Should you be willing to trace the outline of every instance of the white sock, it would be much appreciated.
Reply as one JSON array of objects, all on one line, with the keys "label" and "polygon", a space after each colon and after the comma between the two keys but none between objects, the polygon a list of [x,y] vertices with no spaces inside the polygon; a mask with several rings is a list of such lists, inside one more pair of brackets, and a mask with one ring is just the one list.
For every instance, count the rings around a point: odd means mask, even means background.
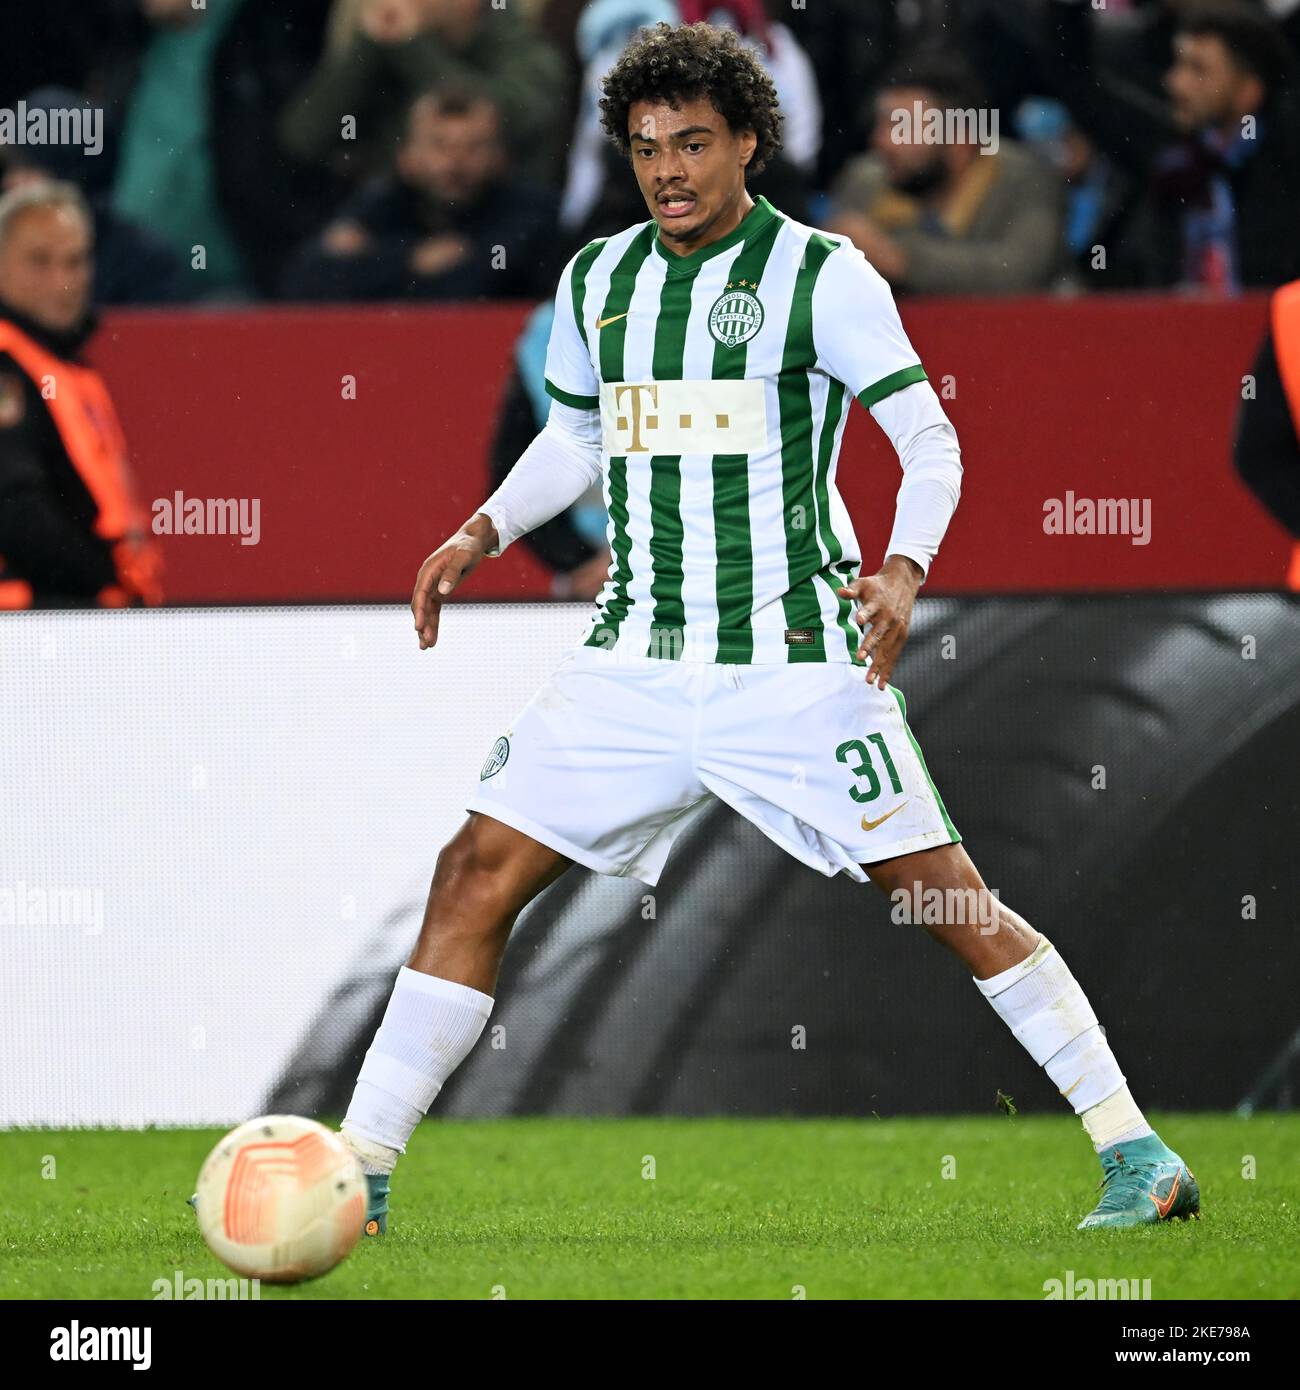
[{"label": "white sock", "polygon": [[1028,958],[990,978],[974,982],[1032,1057],[1046,1072],[1080,1117],[1098,1153],[1116,1143],[1140,1138],[1153,1132],[1138,1109],[1086,996],[1052,944],[1044,937]]},{"label": "white sock", "polygon": [[343,1125],[344,1132],[360,1156],[365,1172],[390,1173],[411,1135],[453,1071],[468,1054],[480,1036],[493,1006],[493,998],[469,987],[401,966],[385,1014],[365,1057]]},{"label": "white sock", "polygon": [[341,1128],[342,1138],[361,1161],[363,1173],[367,1175],[387,1175],[393,1173],[400,1151],[364,1138],[347,1127],[346,1121]]}]

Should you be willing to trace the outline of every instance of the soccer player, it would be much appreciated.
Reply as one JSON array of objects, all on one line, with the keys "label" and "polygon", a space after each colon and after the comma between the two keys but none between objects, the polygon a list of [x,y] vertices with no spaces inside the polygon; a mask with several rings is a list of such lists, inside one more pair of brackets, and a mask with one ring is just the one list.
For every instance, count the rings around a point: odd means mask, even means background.
[{"label": "soccer player", "polygon": [[[369,1178],[368,1234],[386,1230],[389,1178],[414,1129],[485,1027],[506,941],[519,911],[574,863],[656,884],[671,845],[712,797],[721,798],[804,865],[933,900],[984,905],[924,928],[958,957],[992,1006],[1077,1112],[1102,1162],[1102,1196],[1081,1227],[1133,1226],[1199,1213],[1195,1178],[1144,1120],[1089,1003],[1053,944],[987,892],[930,778],[890,675],[907,638],[914,601],[958,500],[961,467],[955,434],[900,323],[888,286],[850,242],[792,221],[745,185],[780,145],[780,115],[771,79],[728,30],[662,24],[634,38],[604,81],[602,125],[630,162],[651,218],[581,249],[561,273],[547,358],[550,418],[500,488],[420,569],[411,604],[421,650],[437,642],[440,605],[477,565],[562,510],[600,478],[608,507],[611,568],[588,634],[490,749],[465,823],[440,853],[418,943],[396,983],[342,1125]],[[835,483],[837,453],[853,397],[868,410],[896,447],[904,473],[886,557],[875,573],[860,573],[861,553]]]}]

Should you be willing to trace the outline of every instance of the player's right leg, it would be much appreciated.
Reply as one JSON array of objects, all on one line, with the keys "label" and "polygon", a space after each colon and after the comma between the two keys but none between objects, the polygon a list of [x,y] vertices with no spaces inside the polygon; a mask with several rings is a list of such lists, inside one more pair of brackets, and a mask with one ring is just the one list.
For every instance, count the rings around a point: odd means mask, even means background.
[{"label": "player's right leg", "polygon": [[452,1071],[476,1044],[492,1007],[498,968],[515,916],[573,861],[599,873],[634,876],[653,886],[669,848],[711,797],[692,770],[691,749],[701,675],[678,662],[581,647],[567,656],[492,747],[468,804],[471,818],[441,854],[418,945],[396,983],[383,1023],[365,1059],[344,1124],[344,1136],[361,1157],[372,1190],[367,1230],[378,1235],[385,1226],[388,1176],[411,1134]]},{"label": "player's right leg", "polygon": [[364,1060],[343,1125],[343,1135],[362,1162],[369,1190],[364,1233],[377,1236],[386,1230],[390,1175],[412,1132],[454,1070],[477,1042],[491,1009],[501,957],[517,914],[574,861],[488,815],[473,812],[439,855],[418,941],[406,966],[401,967],[383,1019]]},{"label": "player's right leg", "polygon": [[494,991],[497,973],[511,926],[521,909],[565,871],[574,861],[520,831],[488,815],[473,811],[439,855],[419,937],[406,967],[434,976],[454,980],[490,995]]},{"label": "player's right leg", "polygon": [[365,1233],[374,1236],[386,1231],[390,1174],[414,1130],[453,1071],[475,1046],[491,1010],[501,958],[518,912],[571,865],[571,859],[487,815],[473,812],[439,855],[418,942],[407,964],[400,970],[383,1019],[362,1064],[342,1132],[361,1160],[369,1191]]}]

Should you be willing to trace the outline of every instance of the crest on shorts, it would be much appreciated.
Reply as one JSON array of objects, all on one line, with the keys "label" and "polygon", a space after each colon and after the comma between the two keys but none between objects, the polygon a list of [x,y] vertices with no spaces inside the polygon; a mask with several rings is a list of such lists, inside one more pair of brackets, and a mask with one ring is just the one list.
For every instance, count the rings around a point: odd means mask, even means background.
[{"label": "crest on shorts", "polygon": [[508,759],[510,747],[508,738],[502,736],[497,739],[490,754],[484,764],[480,776],[481,781],[486,780],[501,770],[505,765]]},{"label": "crest on shorts", "polygon": [[754,292],[758,283],[742,280],[730,283],[714,303],[709,313],[708,324],[710,334],[721,344],[730,347],[746,342],[757,334],[763,324],[764,310]]}]

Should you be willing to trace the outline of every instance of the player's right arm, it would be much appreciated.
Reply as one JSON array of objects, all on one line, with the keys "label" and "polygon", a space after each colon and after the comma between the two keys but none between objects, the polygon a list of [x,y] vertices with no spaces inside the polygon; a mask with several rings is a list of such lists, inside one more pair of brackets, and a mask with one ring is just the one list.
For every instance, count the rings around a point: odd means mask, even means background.
[{"label": "player's right arm", "polygon": [[546,425],[521,456],[499,488],[456,533],[423,562],[410,604],[421,650],[436,643],[441,603],[485,556],[499,556],[514,540],[568,508],[601,477],[601,435],[597,380],[575,311],[572,288],[573,258],[561,273],[546,361],[546,388],[553,400]]},{"label": "player's right arm", "polygon": [[596,411],[578,410],[553,401],[547,424],[523,453],[499,488],[463,526],[424,562],[419,571],[411,605],[421,650],[436,643],[441,603],[485,556],[498,557],[517,538],[567,509],[600,478],[600,422]]}]

